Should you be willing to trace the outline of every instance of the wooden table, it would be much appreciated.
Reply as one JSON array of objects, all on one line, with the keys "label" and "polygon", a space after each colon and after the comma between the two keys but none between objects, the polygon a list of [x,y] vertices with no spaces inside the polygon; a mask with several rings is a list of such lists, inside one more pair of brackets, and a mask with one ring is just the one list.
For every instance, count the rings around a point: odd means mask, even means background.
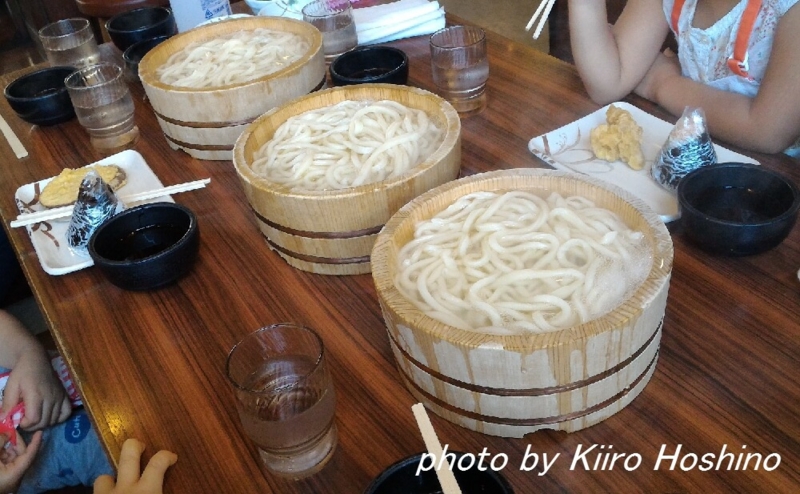
[{"label": "wooden table", "polygon": [[[135,86],[136,119],[143,135],[136,148],[166,185],[210,176],[210,187],[175,197],[198,214],[201,233],[200,257],[192,273],[174,286],[148,293],[127,292],[114,287],[94,268],[58,277],[44,274],[24,228],[9,232],[37,301],[75,377],[110,458],[117,459],[124,439],[137,436],[149,445],[146,457],[162,447],[177,452],[180,458],[167,477],[168,493],[360,493],[385,466],[424,449],[410,407],[415,401],[399,381],[370,275],[343,277],[314,275],[291,268],[270,250],[258,231],[231,162],[198,161],[168,147],[139,86]],[[675,259],[659,362],[651,382],[631,405],[600,424],[572,434],[541,431],[519,440],[477,434],[433,416],[432,420],[442,442],[460,451],[508,455],[505,475],[519,494],[538,492],[796,492],[800,486],[800,384],[797,375],[800,356],[800,287],[796,275],[800,262],[800,227],[781,245],[768,253],[745,258],[710,257],[687,244],[674,224]],[[222,367],[232,345],[253,329],[278,321],[295,321],[317,329],[326,343],[338,395],[336,415],[341,439],[332,462],[318,475],[301,482],[284,481],[260,470],[255,449],[242,432]],[[528,140],[586,115],[598,108],[585,94],[574,67],[489,32],[490,79],[488,109],[463,121],[463,175],[496,169],[546,166],[526,150]],[[78,167],[99,159],[76,120],[50,128],[33,127],[18,119],[3,100],[0,109],[31,154],[18,161],[6,143],[0,143],[0,210],[5,226],[17,214],[12,195],[19,186],[55,175],[64,167]],[[709,454],[755,452],[781,462],[773,471],[683,470],[664,461],[654,470],[661,446],[668,453]],[[410,55],[410,84],[432,90],[427,37],[394,42]],[[611,472],[592,468],[598,452],[640,454],[641,466],[628,472],[618,463]],[[800,181],[800,166],[785,156],[752,155],[764,165]],[[548,472],[519,470],[527,449],[557,459]],[[627,100],[659,117],[675,121],[653,105],[633,96]],[[572,464],[576,451],[598,445],[583,463]]]}]

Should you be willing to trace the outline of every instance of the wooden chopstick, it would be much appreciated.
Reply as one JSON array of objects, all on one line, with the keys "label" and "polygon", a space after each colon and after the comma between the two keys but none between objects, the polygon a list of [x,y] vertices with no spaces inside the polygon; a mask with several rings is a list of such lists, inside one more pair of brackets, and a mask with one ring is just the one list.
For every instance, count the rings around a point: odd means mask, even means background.
[{"label": "wooden chopstick", "polygon": [[538,39],[549,16],[555,2],[555,0],[542,0],[538,7],[531,18],[524,30],[529,31],[538,18],[539,22],[533,34],[533,39]]},{"label": "wooden chopstick", "polygon": [[[198,189],[203,187],[210,182],[210,178],[207,178],[191,182],[183,183],[130,195],[119,199],[124,203],[131,203]],[[73,211],[73,205],[69,205],[37,212],[20,214],[16,219],[10,222],[10,227],[14,228],[57,219],[66,217],[71,215]]]},{"label": "wooden chopstick", "polygon": [[425,408],[422,403],[417,403],[411,407],[428,452],[434,457],[434,461],[437,467],[435,471],[441,487],[444,494],[463,494],[455,478],[452,467],[445,457],[442,462],[443,449]]}]

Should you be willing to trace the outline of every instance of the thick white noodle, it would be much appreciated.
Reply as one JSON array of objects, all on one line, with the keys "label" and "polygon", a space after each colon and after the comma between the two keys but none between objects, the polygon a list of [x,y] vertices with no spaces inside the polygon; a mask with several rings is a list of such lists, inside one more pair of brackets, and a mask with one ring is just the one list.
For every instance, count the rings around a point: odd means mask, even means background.
[{"label": "thick white noodle", "polygon": [[298,34],[259,28],[253,30],[241,31],[213,39],[191,43],[181,50],[172,54],[164,64],[157,69],[156,74],[161,82],[174,86],[196,88],[220,87],[245,82],[276,72],[298,60],[307,52],[310,46],[307,40]]},{"label": "thick white noodle", "polygon": [[415,238],[402,247],[398,254],[398,268],[395,284],[402,294],[427,315],[444,323],[466,330],[501,335],[548,332],[567,328],[599,317],[617,307],[646,279],[652,264],[652,253],[642,233],[631,230],[614,212],[599,207],[584,197],[565,197],[553,192],[545,199],[529,191],[507,191],[503,192],[477,192],[463,196],[437,215],[415,225]]},{"label": "thick white noodle", "polygon": [[257,175],[295,190],[317,191],[342,189],[381,181],[398,176],[421,163],[435,151],[443,140],[444,132],[423,110],[413,109],[394,101],[362,101],[346,100],[334,105],[310,111],[291,117],[276,129],[272,139],[255,152],[251,168]]}]

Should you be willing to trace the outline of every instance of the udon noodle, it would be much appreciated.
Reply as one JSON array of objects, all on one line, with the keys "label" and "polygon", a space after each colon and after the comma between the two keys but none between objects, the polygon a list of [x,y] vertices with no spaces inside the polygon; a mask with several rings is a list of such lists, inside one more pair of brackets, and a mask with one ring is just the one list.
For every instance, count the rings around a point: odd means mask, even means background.
[{"label": "udon noodle", "polygon": [[346,100],[334,105],[306,112],[292,117],[278,127],[272,139],[255,152],[251,168],[258,175],[296,190],[316,191],[348,188],[393,178],[422,163],[443,142],[444,132],[423,110],[410,108],[395,101],[360,101]]},{"label": "udon noodle", "polygon": [[570,327],[599,317],[617,307],[646,279],[652,264],[652,254],[643,233],[631,230],[613,211],[598,207],[591,201],[580,196],[565,197],[553,192],[545,199],[532,192],[531,191],[477,192],[463,196],[437,215],[416,225],[414,239],[402,247],[398,254],[398,270],[394,284],[404,296],[427,315],[444,323],[466,330],[499,335],[548,332]]},{"label": "udon noodle", "polygon": [[156,73],[160,81],[174,86],[196,88],[218,87],[245,82],[276,72],[298,60],[307,52],[310,46],[307,40],[298,34],[259,28],[254,30],[238,31],[218,38],[190,43],[183,49],[172,54],[166,62],[157,69]]}]

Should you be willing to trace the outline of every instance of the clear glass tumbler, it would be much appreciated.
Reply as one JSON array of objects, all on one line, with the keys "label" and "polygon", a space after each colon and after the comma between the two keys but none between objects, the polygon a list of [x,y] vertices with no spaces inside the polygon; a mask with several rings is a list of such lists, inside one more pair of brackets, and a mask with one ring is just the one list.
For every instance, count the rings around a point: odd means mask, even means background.
[{"label": "clear glass tumbler", "polygon": [[89,21],[83,18],[74,18],[61,20],[47,25],[41,28],[38,33],[48,61],[51,66],[68,66],[79,68],[95,64],[100,61],[100,52]]},{"label": "clear glass tumbler", "polygon": [[329,63],[341,54],[351,50],[357,46],[358,40],[351,4],[349,0],[318,0],[304,6],[302,10],[303,19],[316,27],[321,32],[323,39],[323,47],[326,63]]},{"label": "clear glass tumbler", "polygon": [[139,132],[134,119],[134,103],[123,75],[123,69],[115,64],[101,63],[79,69],[71,74],[64,80],[79,122],[89,134],[92,145],[98,150],[110,153],[119,151],[133,145],[138,140]]},{"label": "clear glass tumbler", "polygon": [[313,330],[300,325],[281,323],[262,328],[247,336],[233,347],[226,361],[226,374],[233,388],[238,413],[245,432],[257,446],[264,465],[275,474],[291,478],[303,478],[320,471],[332,456],[337,443],[337,430],[334,419],[335,392],[327,366],[322,340]]},{"label": "clear glass tumbler", "polygon": [[489,65],[487,55],[485,32],[481,28],[472,26],[452,26],[439,30],[430,36],[430,45],[433,80],[439,94],[454,106],[459,113],[473,113],[482,110],[486,104],[485,90],[489,75]]}]

